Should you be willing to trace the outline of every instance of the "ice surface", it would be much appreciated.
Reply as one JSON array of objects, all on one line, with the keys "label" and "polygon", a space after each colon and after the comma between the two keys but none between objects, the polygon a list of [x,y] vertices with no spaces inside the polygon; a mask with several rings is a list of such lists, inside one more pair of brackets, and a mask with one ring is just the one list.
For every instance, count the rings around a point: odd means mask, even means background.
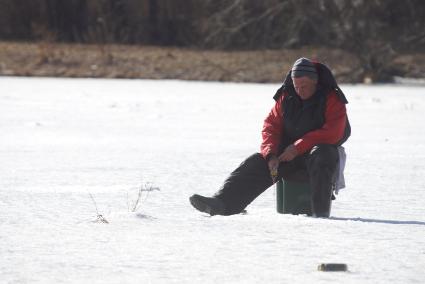
[{"label": "ice surface", "polygon": [[[333,219],[315,219],[302,216],[281,215],[276,213],[274,188],[270,188],[247,208],[249,214],[226,217],[208,217],[194,210],[187,200],[192,193],[211,195],[217,190],[228,173],[246,157],[259,150],[262,122],[273,104],[272,96],[278,85],[133,80],[50,79],[1,77],[0,82],[0,283],[423,283],[425,276],[425,121],[425,88],[391,85],[372,86],[352,85],[342,86],[350,102],[348,109],[353,131],[350,140],[345,144],[348,157],[345,175],[347,187],[342,190],[332,208]],[[138,188],[147,181],[162,189],[145,195],[138,212],[129,212],[128,207],[136,199]],[[349,273],[329,273],[317,271],[317,266],[324,262],[340,262],[348,264]],[[97,214],[89,193],[93,195],[100,213],[108,220],[109,224],[95,222]]]}]

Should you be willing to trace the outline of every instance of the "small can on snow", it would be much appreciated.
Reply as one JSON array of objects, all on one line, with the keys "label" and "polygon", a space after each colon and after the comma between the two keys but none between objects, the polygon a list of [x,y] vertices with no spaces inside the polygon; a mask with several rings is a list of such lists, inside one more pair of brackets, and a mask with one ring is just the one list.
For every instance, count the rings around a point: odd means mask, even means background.
[{"label": "small can on snow", "polygon": [[342,272],[346,272],[348,269],[347,265],[343,263],[323,263],[319,265],[318,268],[319,271],[328,271],[337,272],[335,271]]}]

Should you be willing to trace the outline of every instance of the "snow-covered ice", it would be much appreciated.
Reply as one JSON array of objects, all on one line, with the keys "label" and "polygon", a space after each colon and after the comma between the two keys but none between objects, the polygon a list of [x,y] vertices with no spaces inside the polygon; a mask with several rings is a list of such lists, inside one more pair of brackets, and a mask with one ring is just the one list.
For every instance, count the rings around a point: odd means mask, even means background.
[{"label": "snow-covered ice", "polygon": [[[374,86],[342,85],[349,100],[348,111],[353,130],[351,139],[345,144],[348,157],[345,175],[347,187],[341,191],[332,207],[332,219],[315,219],[302,216],[276,214],[274,188],[269,189],[249,206],[247,214],[228,217],[209,217],[194,210],[187,200],[192,193],[211,195],[216,191],[228,174],[247,156],[259,150],[262,122],[273,104],[272,96],[278,85],[135,80],[51,79],[1,77],[0,82],[0,283],[423,283],[425,276],[425,99],[425,87],[386,85]],[[162,189],[144,196],[138,212],[129,212],[128,206],[136,199],[138,188],[147,181]],[[327,262],[340,262],[348,264],[349,272],[330,273],[317,271],[317,265]],[[94,197],[100,214],[108,220],[109,224],[95,222],[97,213],[89,193]]]}]

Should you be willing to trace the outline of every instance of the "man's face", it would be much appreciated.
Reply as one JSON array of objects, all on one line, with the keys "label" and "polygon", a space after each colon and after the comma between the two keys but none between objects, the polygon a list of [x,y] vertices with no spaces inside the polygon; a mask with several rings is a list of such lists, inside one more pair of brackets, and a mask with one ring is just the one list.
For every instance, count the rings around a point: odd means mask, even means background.
[{"label": "man's face", "polygon": [[312,79],[306,76],[302,76],[304,77],[294,77],[292,78],[294,86],[296,93],[300,96],[302,100],[304,100],[308,99],[315,93],[317,85],[317,80]]}]

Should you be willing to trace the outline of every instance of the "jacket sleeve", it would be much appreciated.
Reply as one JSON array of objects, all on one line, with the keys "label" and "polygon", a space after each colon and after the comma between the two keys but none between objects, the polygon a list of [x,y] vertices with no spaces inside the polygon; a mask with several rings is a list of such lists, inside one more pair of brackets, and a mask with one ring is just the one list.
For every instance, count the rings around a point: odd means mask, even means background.
[{"label": "jacket sleeve", "polygon": [[346,124],[346,108],[344,103],[339,100],[335,92],[333,92],[328,96],[327,103],[325,113],[325,122],[322,128],[306,133],[304,136],[297,140],[294,144],[299,154],[302,154],[308,151],[314,146],[318,144],[335,144],[343,137]]},{"label": "jacket sleeve", "polygon": [[270,154],[278,155],[278,149],[282,133],[283,119],[282,109],[281,107],[283,99],[285,95],[284,93],[276,102],[274,106],[264,121],[262,132],[262,136],[261,153],[266,160]]}]

